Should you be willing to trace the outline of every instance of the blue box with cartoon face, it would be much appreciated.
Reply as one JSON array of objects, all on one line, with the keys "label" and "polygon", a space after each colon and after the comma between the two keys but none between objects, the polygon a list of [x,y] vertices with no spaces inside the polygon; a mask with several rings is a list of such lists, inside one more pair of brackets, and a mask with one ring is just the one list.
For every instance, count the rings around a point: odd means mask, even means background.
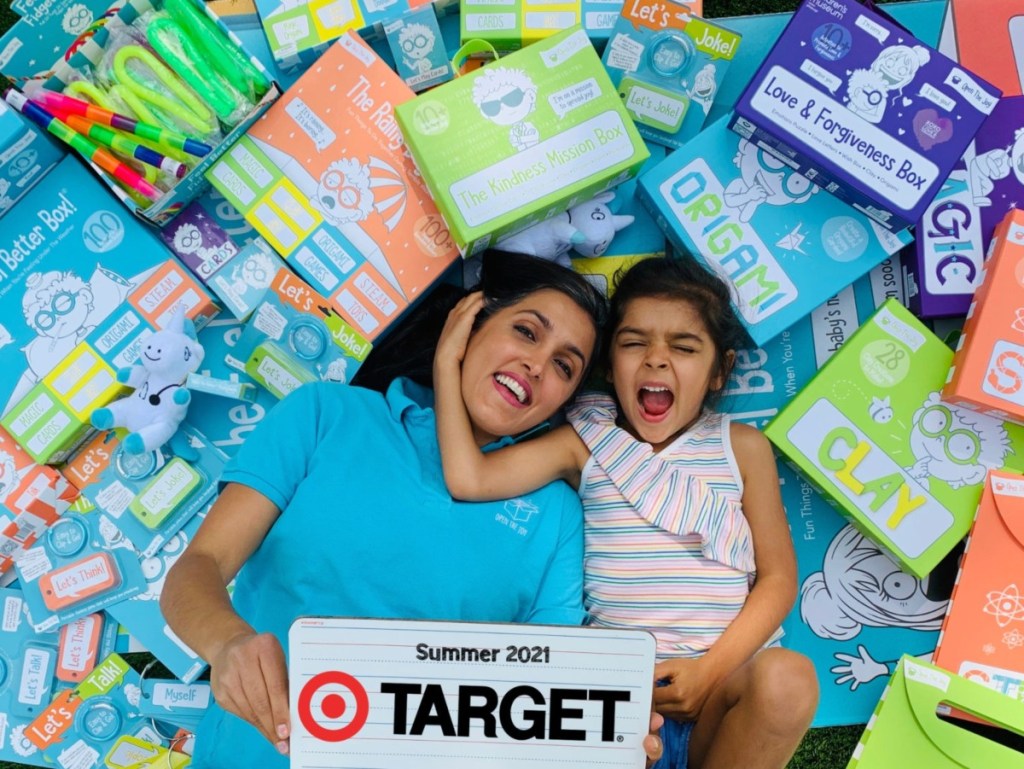
[{"label": "blue box with cartoon face", "polygon": [[731,128],[747,137],[767,144],[813,181],[863,210],[883,225],[896,231],[917,221],[999,99],[999,90],[919,40],[878,11],[862,3],[833,0],[804,0],[736,105]]},{"label": "blue box with cartoon face", "polygon": [[60,364],[138,289],[170,255],[153,230],[132,214],[75,157],[67,157],[38,183],[18,204],[18,214],[0,219],[0,414],[8,412],[29,390]]},{"label": "blue box with cartoon face", "polygon": [[0,216],[7,212],[55,165],[64,157],[64,153],[58,145],[6,104],[0,104]]},{"label": "blue box with cartoon face", "polygon": [[728,130],[726,117],[703,131],[640,179],[637,193],[676,247],[704,262],[730,284],[738,313],[755,344],[761,345],[809,313],[822,302],[911,241],[908,232],[890,233],[856,210],[821,190],[776,156]]}]

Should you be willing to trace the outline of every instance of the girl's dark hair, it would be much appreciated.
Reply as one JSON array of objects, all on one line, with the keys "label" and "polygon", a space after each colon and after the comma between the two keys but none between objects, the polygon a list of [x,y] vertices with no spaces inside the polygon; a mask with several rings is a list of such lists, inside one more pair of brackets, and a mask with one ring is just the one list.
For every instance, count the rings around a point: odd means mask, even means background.
[{"label": "girl's dark hair", "polygon": [[[569,298],[586,313],[593,323],[596,333],[595,352],[603,349],[602,334],[607,318],[607,302],[600,292],[578,274],[569,269],[540,258],[490,249],[483,254],[480,288],[485,296],[484,307],[476,318],[475,328],[479,328],[491,315],[522,300],[535,292],[548,289],[560,292]],[[440,333],[450,311],[467,292],[451,283],[443,283],[421,300],[372,351],[353,379],[354,384],[383,392],[394,378],[404,375],[425,386],[432,386],[433,357]],[[585,381],[597,354],[591,356],[581,381]]]},{"label": "girl's dark hair", "polygon": [[[611,319],[604,358],[610,370],[611,341],[621,323],[630,302],[640,298],[658,298],[687,302],[701,318],[715,347],[717,371],[724,385],[732,371],[733,357],[728,353],[749,345],[748,336],[732,307],[730,287],[720,278],[703,267],[690,256],[643,258],[627,269],[616,274],[615,289],[611,304]],[[720,389],[708,392],[704,402],[705,407],[712,407],[722,395]]]}]

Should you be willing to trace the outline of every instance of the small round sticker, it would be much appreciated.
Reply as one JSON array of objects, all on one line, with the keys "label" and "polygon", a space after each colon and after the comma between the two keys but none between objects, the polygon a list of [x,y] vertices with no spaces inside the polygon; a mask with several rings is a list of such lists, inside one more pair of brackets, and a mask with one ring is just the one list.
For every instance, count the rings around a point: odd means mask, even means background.
[{"label": "small round sticker", "polygon": [[122,718],[116,707],[108,702],[91,702],[82,707],[80,724],[83,731],[88,735],[98,740],[109,740],[119,733],[122,723]]},{"label": "small round sticker", "polygon": [[860,354],[860,363],[861,369],[869,381],[878,386],[886,388],[895,386],[905,379],[910,370],[910,360],[911,356],[908,349],[901,343],[893,340],[878,340],[865,345]]},{"label": "small round sticker", "polygon": [[322,327],[308,321],[299,321],[291,326],[289,333],[289,343],[293,351],[300,357],[306,360],[314,360],[320,357],[326,348],[327,341],[326,334]]},{"label": "small round sticker", "polygon": [[836,61],[846,56],[850,51],[852,44],[852,37],[849,31],[842,25],[830,22],[815,29],[811,38],[811,42],[814,52],[827,61]]},{"label": "small round sticker", "polygon": [[71,557],[78,553],[84,546],[88,538],[88,533],[85,525],[79,519],[66,517],[55,523],[47,532],[47,542],[53,553],[62,557]]},{"label": "small round sticker", "polygon": [[155,451],[138,454],[132,454],[125,452],[122,445],[116,449],[115,458],[115,467],[123,477],[133,480],[139,480],[147,477],[153,473],[157,466],[157,459]]},{"label": "small round sticker", "polygon": [[448,107],[443,102],[431,99],[419,104],[414,111],[412,122],[415,130],[424,135],[435,135],[443,133],[447,130],[450,124],[450,119]]},{"label": "small round sticker", "polygon": [[667,77],[674,77],[683,73],[689,65],[695,52],[692,41],[688,37],[670,33],[661,33],[654,38],[647,49],[648,65],[656,74]]},{"label": "small round sticker", "polygon": [[870,234],[864,225],[852,217],[846,216],[836,216],[828,219],[822,226],[822,244],[826,252],[831,259],[841,263],[854,261],[864,254],[870,242]]}]

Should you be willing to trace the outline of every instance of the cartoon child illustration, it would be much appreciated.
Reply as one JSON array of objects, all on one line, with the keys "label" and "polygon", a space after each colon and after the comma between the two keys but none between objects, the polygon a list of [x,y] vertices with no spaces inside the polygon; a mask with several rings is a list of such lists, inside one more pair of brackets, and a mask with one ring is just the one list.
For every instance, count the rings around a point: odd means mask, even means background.
[{"label": "cartoon child illustration", "polygon": [[[924,594],[925,583],[902,570],[875,545],[849,524],[837,531],[824,556],[821,571],[810,574],[801,586],[800,607],[801,620],[819,637],[839,641],[851,640],[858,635],[863,627],[887,627],[934,631],[940,629],[947,605],[947,601],[933,601]],[[853,691],[860,685],[891,672],[888,664],[876,661],[864,646],[858,646],[858,655],[837,653],[833,656],[843,664],[830,669],[839,676],[837,684],[850,683]]]},{"label": "cartoon child illustration", "polygon": [[850,74],[847,86],[847,105],[850,110],[872,123],[877,123],[882,120],[887,104],[889,91],[899,92],[914,79],[919,68],[930,60],[930,52],[924,46],[915,46],[895,45],[882,50],[868,70],[861,69],[855,70]]},{"label": "cartoon child illustration", "polygon": [[879,424],[885,424],[891,421],[894,415],[894,412],[891,406],[890,397],[880,398],[872,396],[869,408],[869,417],[875,422]]},{"label": "cartoon child illustration", "polygon": [[374,199],[370,184],[369,168],[354,158],[344,158],[330,164],[320,178],[314,195],[310,200],[311,204],[319,210],[327,221],[338,226],[351,222],[359,222],[365,220],[373,210]]},{"label": "cartoon child illustration", "polygon": [[99,524],[98,529],[105,548],[109,550],[113,550],[119,548],[126,548],[130,550],[134,550],[132,543],[121,531],[113,521],[105,515],[101,515],[99,519]]},{"label": "cartoon child illustration", "polygon": [[264,289],[268,287],[275,272],[274,262],[269,255],[261,251],[255,250],[244,259],[241,264],[235,264],[230,271],[228,289],[236,296],[242,296],[249,288],[256,289]]},{"label": "cartoon child illustration", "polygon": [[738,218],[742,222],[749,222],[758,206],[763,203],[778,206],[793,205],[806,202],[819,188],[780,159],[747,140],[740,140],[733,162],[740,169],[740,177],[731,181],[724,191],[723,198],[726,205],[739,210]]},{"label": "cartoon child illustration", "polygon": [[29,371],[37,381],[68,355],[74,348],[95,327],[87,322],[94,308],[94,297],[89,285],[75,274],[69,271],[48,271],[33,273],[26,278],[26,290],[22,300],[23,313],[28,326],[36,332],[37,337],[24,347]]},{"label": "cartoon child illustration", "polygon": [[500,126],[512,126],[509,137],[512,146],[519,152],[537,144],[540,139],[538,130],[525,119],[533,110],[537,99],[537,87],[525,71],[504,67],[485,68],[474,83],[472,99],[483,116]]},{"label": "cartoon child illustration", "polygon": [[398,41],[403,54],[403,62],[410,69],[416,70],[421,74],[427,74],[431,68],[431,63],[428,57],[432,52],[436,43],[435,33],[428,26],[418,23],[411,23],[404,26],[399,32]]},{"label": "cartoon child illustration", "polygon": [[976,156],[969,161],[968,168],[968,183],[974,205],[981,207],[988,207],[993,203],[988,196],[994,189],[994,180],[1006,178],[1013,171],[1010,153],[1010,148],[997,148]]},{"label": "cartoon child illustration", "polygon": [[347,378],[347,361],[340,358],[330,362],[326,368],[322,370],[318,363],[317,368],[318,372],[322,381],[329,381],[344,384]]},{"label": "cartoon child illustration", "polygon": [[690,92],[690,97],[692,101],[698,103],[701,107],[706,115],[710,110],[717,88],[717,84],[715,78],[715,73],[716,69],[714,64],[708,63],[698,72],[694,79],[693,87]]},{"label": "cartoon child illustration", "polygon": [[913,416],[910,437],[910,447],[917,461],[906,470],[912,478],[924,482],[934,479],[945,481],[952,489],[983,482],[988,468],[999,468],[1010,448],[1010,441],[1003,423],[991,417],[981,415],[940,401],[940,393],[932,392]]}]

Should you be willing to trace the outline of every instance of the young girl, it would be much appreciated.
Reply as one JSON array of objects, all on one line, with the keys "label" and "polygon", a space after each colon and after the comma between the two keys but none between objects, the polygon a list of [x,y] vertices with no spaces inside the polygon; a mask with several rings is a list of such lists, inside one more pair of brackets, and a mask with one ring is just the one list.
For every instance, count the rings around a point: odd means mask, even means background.
[{"label": "young girl", "polygon": [[[796,565],[772,450],[761,432],[708,409],[726,383],[743,331],[731,308],[728,286],[689,259],[653,258],[640,261],[620,278],[613,299],[607,375],[615,396],[596,394],[579,398],[568,414],[570,423],[536,439],[484,454],[477,446],[458,388],[462,355],[482,300],[470,295],[451,314],[435,358],[436,409],[445,480],[453,497],[478,500],[513,497],[560,477],[579,489],[585,512],[585,603],[593,625],[649,628],[658,639],[655,708],[667,718],[662,733],[666,753],[655,769],[710,768],[785,767],[809,724],[817,702],[817,685],[811,661],[791,651],[764,647],[779,636],[779,625],[796,598]],[[527,409],[550,379],[564,380],[572,370],[572,362],[526,356],[493,374],[490,383],[509,411]],[[516,331],[529,340],[537,331],[524,321]]]}]

